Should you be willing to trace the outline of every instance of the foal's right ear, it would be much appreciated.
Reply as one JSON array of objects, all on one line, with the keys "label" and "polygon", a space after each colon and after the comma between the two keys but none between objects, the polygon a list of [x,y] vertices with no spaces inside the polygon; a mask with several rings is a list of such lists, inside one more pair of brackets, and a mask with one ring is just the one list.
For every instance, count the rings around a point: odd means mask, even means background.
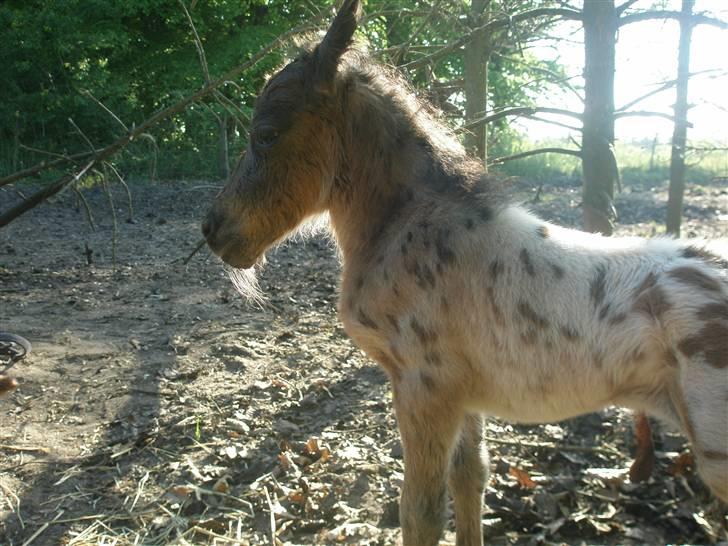
[{"label": "foal's right ear", "polygon": [[333,82],[341,56],[352,43],[354,32],[357,26],[357,21],[360,8],[360,0],[344,0],[342,5],[321,43],[315,48],[313,58],[315,73],[315,84],[320,89],[327,89]]}]

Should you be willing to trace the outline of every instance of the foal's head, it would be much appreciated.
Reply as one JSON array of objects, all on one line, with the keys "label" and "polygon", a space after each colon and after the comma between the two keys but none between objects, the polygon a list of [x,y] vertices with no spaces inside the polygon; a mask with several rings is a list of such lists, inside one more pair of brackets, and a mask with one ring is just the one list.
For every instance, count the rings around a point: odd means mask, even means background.
[{"label": "foal's head", "polygon": [[227,263],[237,268],[248,268],[254,265],[266,249],[297,227],[305,218],[325,210],[337,172],[341,151],[338,144],[338,124],[342,109],[337,97],[340,84],[337,69],[342,55],[350,45],[357,24],[358,0],[346,0],[323,39],[313,50],[298,57],[269,80],[257,101],[247,150],[224,189],[217,197],[201,228],[211,249]]}]

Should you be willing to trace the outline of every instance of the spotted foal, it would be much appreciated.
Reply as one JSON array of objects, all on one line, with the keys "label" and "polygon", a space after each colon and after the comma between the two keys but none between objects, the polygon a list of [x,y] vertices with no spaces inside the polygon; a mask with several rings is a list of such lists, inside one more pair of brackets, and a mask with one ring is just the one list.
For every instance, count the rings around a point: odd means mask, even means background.
[{"label": "spotted foal", "polygon": [[667,239],[607,238],[554,226],[511,204],[423,104],[417,101],[399,78],[350,47],[357,20],[358,1],[346,0],[322,42],[290,63],[268,81],[257,102],[248,150],[225,189],[216,199],[202,227],[210,247],[234,268],[251,268],[269,248],[312,216],[327,212],[344,263],[339,313],[349,335],[390,377],[404,450],[405,476],[400,506],[404,546],[435,546],[443,529],[447,485],[454,500],[458,545],[482,545],[481,506],[488,471],[480,415],[491,414],[522,423],[557,421],[615,404],[649,412],[680,428],[691,440],[703,479],[721,499],[728,500],[728,262],[719,248]]}]

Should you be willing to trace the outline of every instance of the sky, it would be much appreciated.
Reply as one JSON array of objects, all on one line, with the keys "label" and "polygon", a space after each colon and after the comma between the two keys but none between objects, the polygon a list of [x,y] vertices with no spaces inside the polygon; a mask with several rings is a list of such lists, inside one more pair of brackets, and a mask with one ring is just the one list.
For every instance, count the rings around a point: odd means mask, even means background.
[{"label": "sky", "polygon": [[[617,108],[658,87],[661,82],[675,79],[677,72],[677,53],[679,37],[679,25],[676,20],[632,23],[621,28],[618,35],[615,83],[615,102]],[[695,126],[688,131],[688,139],[714,141],[728,144],[728,31],[705,25],[694,27],[691,51],[691,73],[707,70],[716,71],[692,78],[689,83],[688,100],[694,106],[689,113],[689,119]],[[672,133],[672,123],[665,119],[640,117],[617,120],[615,130],[617,138],[627,141],[658,137],[661,142],[669,141]],[[567,69],[567,74],[577,76],[582,73],[584,58],[583,43],[561,43],[557,50],[544,44],[532,50],[538,57],[549,59],[558,58]],[[671,88],[634,106],[633,109],[665,112],[671,114],[676,90]],[[570,131],[547,124],[529,121],[521,123],[535,140],[568,136]],[[696,0],[695,13],[704,12],[728,22],[728,0]],[[548,105],[579,111],[583,111],[583,104],[569,92],[562,96],[551,98]],[[581,31],[574,33],[578,26],[571,23],[563,23],[558,31],[575,42],[584,41]],[[680,11],[680,0],[669,0],[665,9]],[[642,0],[633,6],[637,9],[646,9],[652,4],[652,0]]]}]

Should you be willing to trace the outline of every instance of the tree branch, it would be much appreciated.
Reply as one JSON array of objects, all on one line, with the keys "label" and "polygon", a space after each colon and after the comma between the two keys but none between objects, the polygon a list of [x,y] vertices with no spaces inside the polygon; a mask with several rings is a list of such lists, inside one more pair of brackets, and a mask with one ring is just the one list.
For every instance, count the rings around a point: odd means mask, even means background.
[{"label": "tree branch", "polygon": [[[637,22],[652,20],[663,20],[668,19],[681,20],[684,16],[678,11],[661,10],[657,11],[648,11],[626,15],[620,18],[617,25],[620,27]],[[728,22],[717,19],[701,14],[694,14],[687,18],[691,24],[696,25],[704,24],[714,26],[723,29],[728,29]]]},{"label": "tree branch", "polygon": [[503,156],[495,158],[488,163],[489,166],[493,166],[501,164],[508,161],[519,159],[539,154],[548,153],[555,153],[574,156],[580,158],[583,156],[580,150],[576,150],[554,147],[544,148],[531,150],[507,156]]},{"label": "tree branch", "polygon": [[571,117],[581,121],[583,118],[583,114],[567,110],[547,107],[516,107],[502,110],[471,121],[461,127],[461,130],[469,130],[479,125],[486,124],[504,117],[513,116],[531,116],[537,113],[547,113]]},{"label": "tree branch", "polygon": [[537,8],[519,13],[509,17],[496,19],[473,29],[466,35],[448,44],[441,49],[416,61],[412,61],[401,66],[401,68],[411,70],[437,61],[466,44],[473,40],[475,35],[482,31],[486,33],[491,33],[504,28],[507,28],[516,23],[539,17],[558,17],[568,20],[582,20],[582,12],[576,10],[564,8]]},{"label": "tree branch", "polygon": [[[665,113],[649,111],[621,111],[614,114],[614,120],[619,119],[625,117],[658,117],[666,119],[674,123],[675,121],[674,116]],[[692,123],[688,123],[688,127],[693,127]]]},{"label": "tree branch", "polygon": [[72,162],[89,157],[93,153],[87,151],[67,156],[63,156],[58,159],[51,161],[44,161],[26,169],[21,170],[0,179],[0,187],[17,181],[26,178],[33,176],[43,171],[65,163]]}]

